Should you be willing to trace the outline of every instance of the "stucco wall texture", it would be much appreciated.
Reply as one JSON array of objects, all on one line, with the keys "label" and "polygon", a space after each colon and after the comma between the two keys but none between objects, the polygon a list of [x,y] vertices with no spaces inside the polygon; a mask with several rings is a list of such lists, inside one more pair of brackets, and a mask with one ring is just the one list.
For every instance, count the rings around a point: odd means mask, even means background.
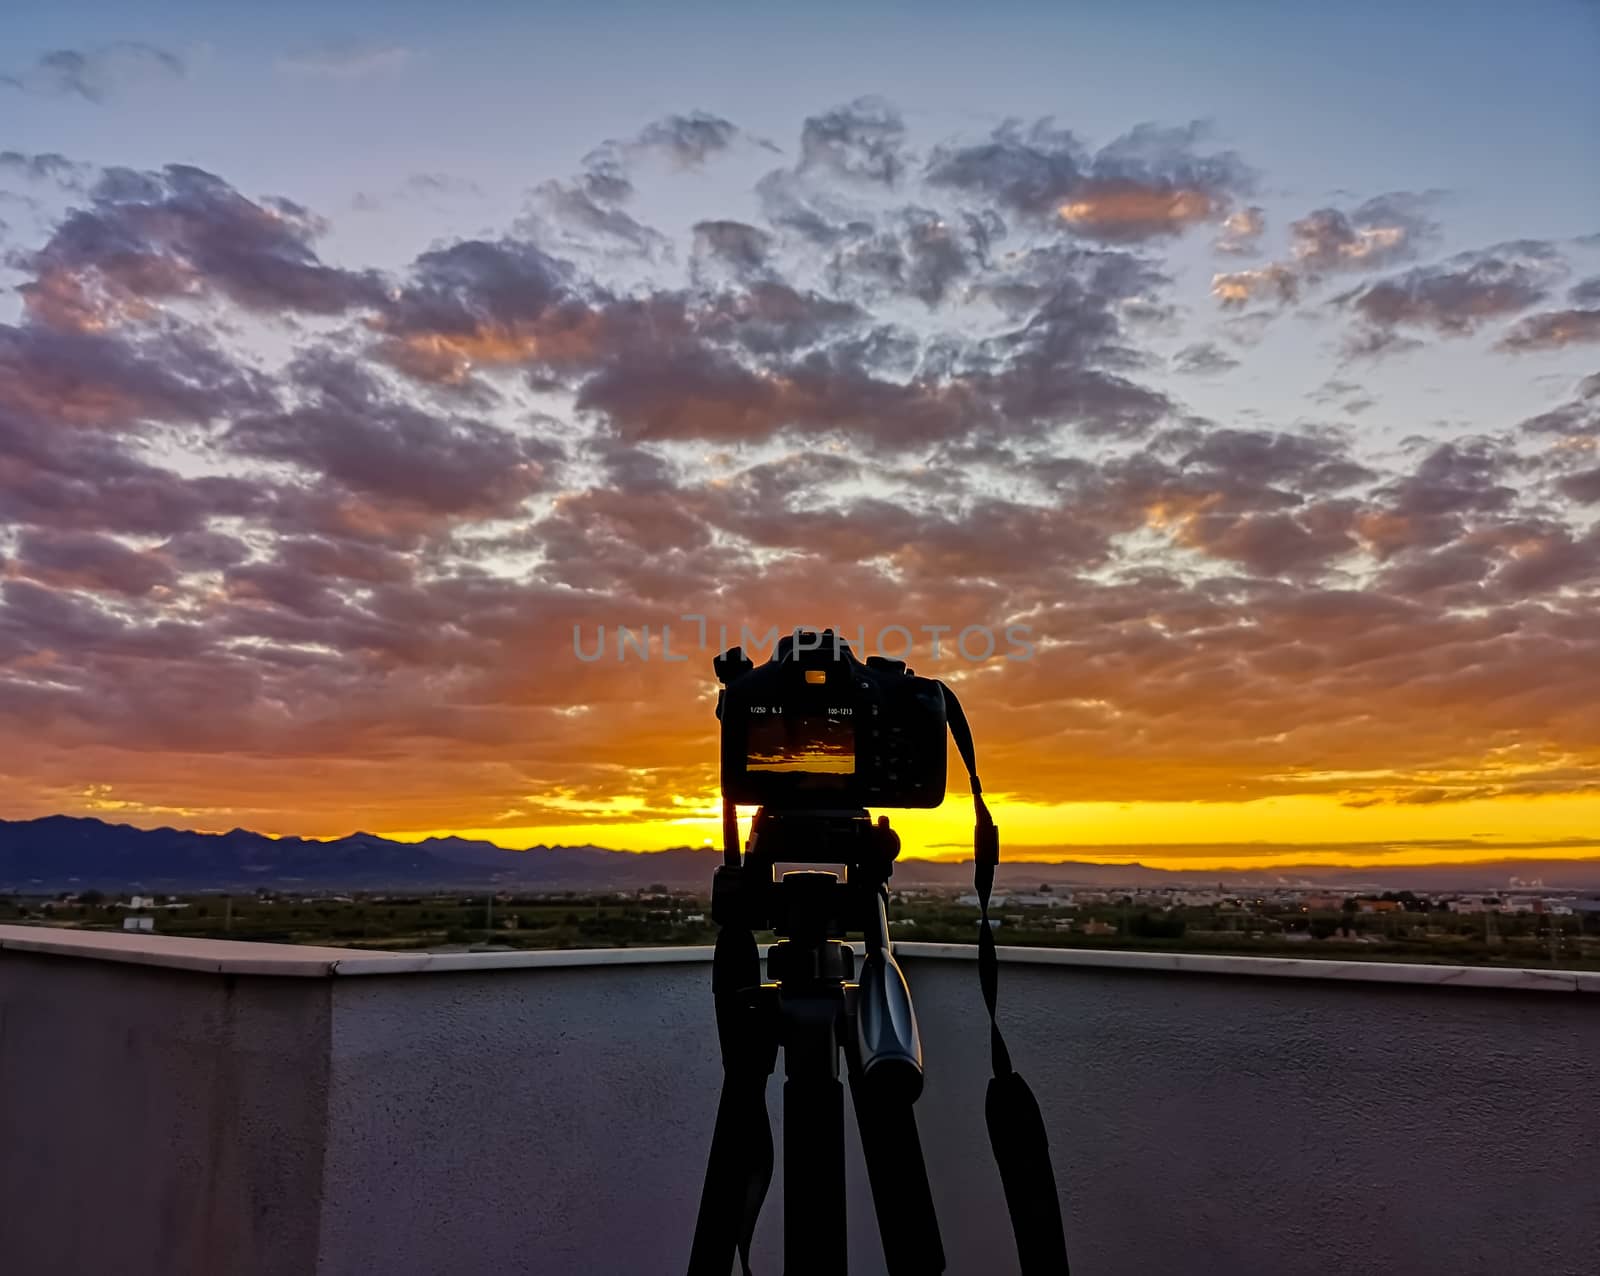
[{"label": "stucco wall texture", "polygon": [[0,1271],[7,1276],[201,1276],[294,1276],[315,1271],[327,1123],[329,981],[239,978],[6,951],[0,958]]},{"label": "stucco wall texture", "polygon": [[[720,1076],[705,964],[624,965],[322,978],[228,976],[0,952],[0,1269],[16,1276],[279,1276],[443,1276],[484,1272],[661,1276],[684,1269]],[[1589,995],[1006,963],[1000,997],[1009,1043],[1046,1112],[1076,1276],[1156,1272],[1248,1276],[1333,1270],[1591,1276],[1600,1269],[1600,998]],[[988,1045],[971,961],[906,957],[929,1065],[920,1121],[951,1273],[1012,1274],[1016,1262],[982,1116]],[[851,1116],[846,1110],[852,1274],[885,1271]],[[757,1272],[781,1271],[781,1122],[778,1170],[757,1237]],[[782,1110],[776,1077],[768,1106]]]}]

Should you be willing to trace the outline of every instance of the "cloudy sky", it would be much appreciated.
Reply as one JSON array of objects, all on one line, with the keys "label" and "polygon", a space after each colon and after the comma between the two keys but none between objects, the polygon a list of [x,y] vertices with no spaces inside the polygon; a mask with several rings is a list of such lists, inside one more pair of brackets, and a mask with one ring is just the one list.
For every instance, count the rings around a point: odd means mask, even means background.
[{"label": "cloudy sky", "polygon": [[[642,850],[714,836],[716,632],[810,624],[911,630],[917,670],[950,679],[968,704],[1010,852],[1184,863],[1414,860],[1600,850],[1600,9],[1574,0],[1523,6],[866,6],[272,6],[241,14],[174,2],[142,15],[69,0],[0,22],[0,815],[95,814],[136,823],[309,834],[470,832],[512,845],[577,840]],[[960,800],[898,821],[921,853],[960,855],[971,814]],[[615,643],[650,626],[649,659]]]}]

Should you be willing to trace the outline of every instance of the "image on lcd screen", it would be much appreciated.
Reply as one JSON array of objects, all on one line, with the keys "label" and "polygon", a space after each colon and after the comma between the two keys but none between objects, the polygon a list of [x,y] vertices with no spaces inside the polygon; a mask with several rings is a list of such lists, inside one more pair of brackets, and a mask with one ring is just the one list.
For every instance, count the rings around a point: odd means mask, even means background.
[{"label": "image on lcd screen", "polygon": [[747,771],[823,776],[847,776],[855,773],[855,745],[853,723],[820,714],[790,714],[750,717],[747,735]]}]

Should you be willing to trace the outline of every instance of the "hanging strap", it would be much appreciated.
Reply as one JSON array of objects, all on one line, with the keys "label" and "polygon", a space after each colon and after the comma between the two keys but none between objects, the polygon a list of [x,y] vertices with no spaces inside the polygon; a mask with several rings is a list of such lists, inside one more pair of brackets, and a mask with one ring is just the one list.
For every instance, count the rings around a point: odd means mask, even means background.
[{"label": "hanging strap", "polygon": [[978,965],[983,997],[989,1018],[992,1071],[986,1097],[986,1120],[1013,1228],[1022,1276],[1069,1276],[1063,1225],[1043,1117],[1029,1086],[1014,1069],[997,1020],[998,958],[988,911],[999,853],[999,831],[982,795],[971,729],[957,695],[941,682],[949,730],[968,774],[974,805],[974,880],[980,908]]}]

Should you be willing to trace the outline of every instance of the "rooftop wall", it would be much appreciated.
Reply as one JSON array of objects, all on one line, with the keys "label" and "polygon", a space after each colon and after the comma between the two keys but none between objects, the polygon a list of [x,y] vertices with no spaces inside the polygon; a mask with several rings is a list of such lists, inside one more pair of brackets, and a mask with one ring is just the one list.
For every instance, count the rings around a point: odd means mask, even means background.
[{"label": "rooftop wall", "polygon": [[[184,1276],[428,1276],[457,1271],[671,1273],[684,1267],[720,1077],[705,949],[421,958],[0,927],[0,1207],[8,1272]],[[1600,1251],[1600,976],[1310,962],[1002,950],[1001,1013],[1018,1065],[1033,1084],[1049,1125],[1075,1276],[1138,1272],[1279,1274],[1353,1266],[1419,1275],[1520,1271],[1588,1276]],[[928,1084],[918,1112],[951,1272],[1012,1273],[1016,1263],[981,1113],[989,1061],[972,950],[902,944],[928,1055]],[[852,1123],[847,1121],[852,1273],[884,1270]],[[759,1271],[781,1271],[781,1122],[779,1168],[758,1235]]]}]

